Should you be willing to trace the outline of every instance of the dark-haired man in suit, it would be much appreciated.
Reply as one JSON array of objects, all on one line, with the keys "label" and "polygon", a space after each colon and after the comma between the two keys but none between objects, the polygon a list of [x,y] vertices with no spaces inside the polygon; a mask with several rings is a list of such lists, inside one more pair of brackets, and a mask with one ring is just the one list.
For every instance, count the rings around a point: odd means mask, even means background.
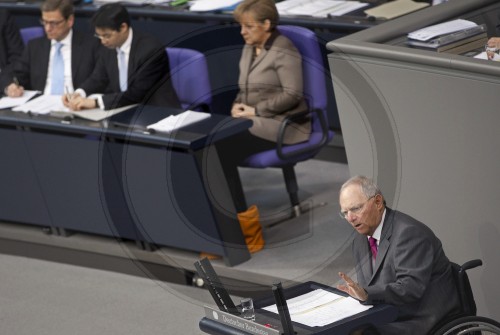
[{"label": "dark-haired man in suit", "polygon": [[22,53],[24,46],[20,35],[19,30],[10,14],[7,10],[1,9],[0,12],[0,73],[3,72],[5,76],[11,69],[13,63],[19,59]]},{"label": "dark-haired man in suit", "polygon": [[339,274],[346,283],[338,286],[340,290],[367,304],[390,304],[399,307],[399,314],[396,321],[373,329],[363,330],[363,334],[404,335],[419,335],[426,334],[444,317],[458,312],[460,307],[458,292],[453,276],[450,262],[444,252],[440,241],[429,228],[422,223],[407,215],[386,207],[382,193],[372,180],[363,176],[357,176],[350,179],[341,187],[339,200],[341,209],[340,213],[358,233],[354,239],[352,249],[356,263],[357,283],[343,273]]},{"label": "dark-haired man in suit", "polygon": [[92,36],[73,31],[74,17],[73,0],[47,0],[41,4],[42,17],[40,21],[44,28],[46,36],[34,39],[29,42],[20,60],[14,64],[12,76],[2,76],[0,82],[7,95],[13,97],[22,96],[24,89],[37,90],[47,94],[62,95],[65,89],[72,91],[74,87],[78,87],[93,71],[99,53],[100,45]]},{"label": "dark-haired man in suit", "polygon": [[[169,65],[165,47],[153,37],[132,28],[128,12],[124,7],[116,3],[103,5],[95,14],[92,19],[96,34],[105,48],[93,73],[79,88],[74,94],[63,97],[63,103],[72,109],[77,110],[92,108],[100,108],[106,110],[132,104],[140,103],[163,106],[180,107],[178,99],[169,79]],[[106,94],[101,95],[87,96],[98,93]],[[106,93],[108,89],[112,93]]]}]

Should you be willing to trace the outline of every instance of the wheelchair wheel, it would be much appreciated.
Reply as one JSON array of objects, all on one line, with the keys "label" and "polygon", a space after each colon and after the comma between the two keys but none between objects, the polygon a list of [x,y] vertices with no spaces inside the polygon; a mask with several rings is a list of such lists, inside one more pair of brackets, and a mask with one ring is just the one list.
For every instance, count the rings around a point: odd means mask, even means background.
[{"label": "wheelchair wheel", "polygon": [[439,329],[434,335],[491,335],[493,334],[500,335],[500,323],[493,320],[485,317],[475,316],[469,316],[456,319],[448,323]]}]

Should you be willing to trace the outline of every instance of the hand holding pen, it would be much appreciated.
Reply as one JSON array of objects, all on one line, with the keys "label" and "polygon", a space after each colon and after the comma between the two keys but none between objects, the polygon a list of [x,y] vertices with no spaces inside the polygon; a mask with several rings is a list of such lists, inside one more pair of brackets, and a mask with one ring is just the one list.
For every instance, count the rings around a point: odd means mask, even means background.
[{"label": "hand holding pen", "polygon": [[15,76],[13,79],[13,83],[12,83],[8,86],[6,88],[4,93],[8,96],[11,97],[21,97],[24,93],[24,89],[19,83],[18,79]]},{"label": "hand holding pen", "polygon": [[75,109],[75,102],[81,98],[82,97],[78,94],[73,92],[74,93],[70,93],[70,91],[66,85],[65,88],[65,93],[62,97],[62,101],[64,105],[65,106],[71,109]]}]

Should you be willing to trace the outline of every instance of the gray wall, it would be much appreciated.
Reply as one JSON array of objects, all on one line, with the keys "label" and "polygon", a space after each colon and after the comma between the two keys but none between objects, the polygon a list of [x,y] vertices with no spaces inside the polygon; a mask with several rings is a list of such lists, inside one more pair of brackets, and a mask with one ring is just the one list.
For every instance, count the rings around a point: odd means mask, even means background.
[{"label": "gray wall", "polygon": [[[451,260],[460,263],[476,258],[482,258],[484,267],[470,271],[470,275],[480,315],[496,318],[500,315],[500,289],[496,279],[500,277],[500,220],[497,212],[500,207],[500,138],[497,133],[500,122],[500,63],[469,59],[462,56],[439,54],[396,46],[376,44],[377,35],[388,37],[391,31],[401,35],[416,28],[413,23],[424,18],[407,16],[405,22],[398,20],[349,37],[331,42],[328,47],[336,52],[328,56],[351,175],[362,174],[374,177],[380,185],[391,207],[406,212],[430,226],[442,241],[446,252]],[[452,12],[468,1],[454,0],[454,7],[449,7],[447,13]],[[433,20],[432,9],[423,15]],[[494,1],[477,1],[485,4]]]}]

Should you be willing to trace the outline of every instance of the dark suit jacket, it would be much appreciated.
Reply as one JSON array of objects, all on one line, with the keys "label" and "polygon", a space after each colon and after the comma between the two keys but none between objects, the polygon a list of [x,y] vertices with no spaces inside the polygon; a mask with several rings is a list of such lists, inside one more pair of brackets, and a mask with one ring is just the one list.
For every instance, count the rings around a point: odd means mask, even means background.
[{"label": "dark suit jacket", "polygon": [[2,77],[8,78],[11,76],[10,71],[13,63],[21,57],[24,47],[19,31],[13,19],[7,10],[0,10],[0,70],[3,72]]},{"label": "dark suit jacket", "polygon": [[116,50],[104,48],[99,61],[92,75],[80,86],[87,94],[113,92],[102,95],[105,109],[110,109],[132,104],[140,103],[163,106],[181,107],[170,80],[168,57],[163,46],[152,36],[134,30],[129,58],[128,71],[128,86],[125,92],[120,92],[118,63]]},{"label": "dark suit jacket", "polygon": [[[290,40],[277,32],[274,32],[269,39],[259,55],[253,60],[254,47],[245,44],[240,61],[239,92],[234,102],[242,103],[256,108],[258,116],[252,117],[253,125],[249,131],[254,135],[276,143],[278,132],[284,118],[291,114],[307,111],[307,105],[303,97],[303,83],[301,55]],[[307,141],[310,135],[310,122],[307,121],[299,125],[295,124],[288,126],[283,143],[290,144]]]},{"label": "dark suit jacket", "polygon": [[366,236],[357,234],[353,242],[353,252],[356,262],[357,279],[359,284],[364,287],[368,294],[367,304],[391,304],[399,307],[400,313],[397,321],[379,328],[380,334],[411,334],[420,335],[425,334],[446,315],[457,311],[460,305],[456,286],[452,275],[450,263],[444,252],[440,241],[429,228],[422,223],[407,215],[387,208],[386,216],[382,230],[375,266],[372,272],[370,247]]},{"label": "dark suit jacket", "polygon": [[0,69],[4,69],[7,65],[13,63],[13,61],[20,57],[24,48],[24,46],[18,29],[13,19],[10,15],[8,11],[4,10],[0,10]]},{"label": "dark suit jacket", "polygon": [[[51,45],[50,40],[45,37],[42,37],[31,40],[28,44],[21,59],[14,66],[14,74],[17,78],[20,84],[26,89],[43,91],[46,84],[49,62]],[[99,40],[92,36],[73,31],[71,59],[73,87],[78,87],[88,78],[94,69],[101,46]],[[10,77],[8,82],[2,82],[3,86],[2,89],[14,81]]]}]

